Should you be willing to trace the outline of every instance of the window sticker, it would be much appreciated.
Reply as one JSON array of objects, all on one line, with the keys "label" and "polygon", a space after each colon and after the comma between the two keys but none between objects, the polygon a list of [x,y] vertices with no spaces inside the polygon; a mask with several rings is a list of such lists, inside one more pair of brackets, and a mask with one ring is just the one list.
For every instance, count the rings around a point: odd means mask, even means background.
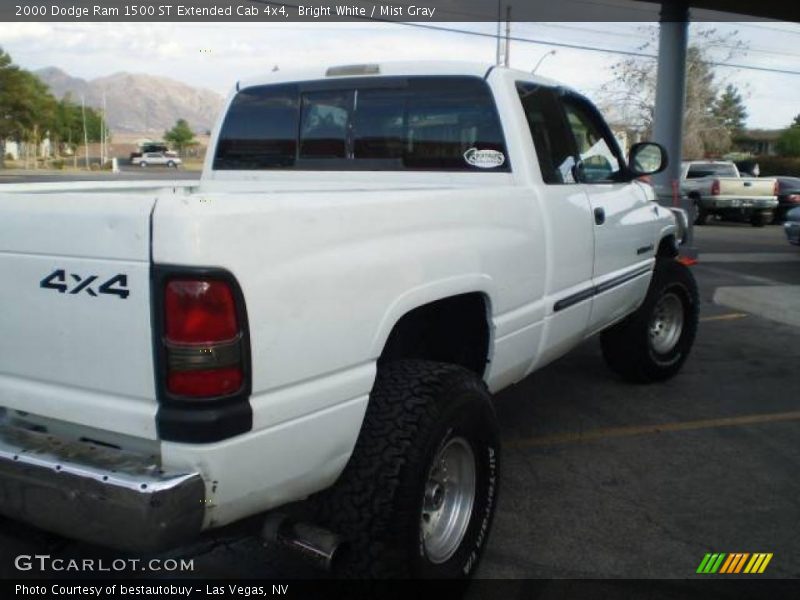
[{"label": "window sticker", "polygon": [[486,169],[495,168],[503,165],[505,161],[505,157],[503,153],[495,150],[479,150],[473,146],[464,152],[464,158],[467,163],[476,167]]}]

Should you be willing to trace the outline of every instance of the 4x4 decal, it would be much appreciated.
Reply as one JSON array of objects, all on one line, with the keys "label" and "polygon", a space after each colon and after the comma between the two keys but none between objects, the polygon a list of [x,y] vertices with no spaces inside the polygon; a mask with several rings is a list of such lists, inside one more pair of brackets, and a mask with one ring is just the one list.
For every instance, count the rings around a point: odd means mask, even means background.
[{"label": "4x4 decal", "polygon": [[[69,280],[65,269],[57,269],[40,281],[40,288],[54,289],[61,293],[78,294],[84,291],[95,298],[99,294],[115,295],[122,299],[126,299],[131,294],[127,286],[127,274],[117,274],[100,285],[96,292],[92,285],[98,280],[98,275],[83,276],[73,273],[69,273]],[[76,284],[70,289],[72,283]]]}]

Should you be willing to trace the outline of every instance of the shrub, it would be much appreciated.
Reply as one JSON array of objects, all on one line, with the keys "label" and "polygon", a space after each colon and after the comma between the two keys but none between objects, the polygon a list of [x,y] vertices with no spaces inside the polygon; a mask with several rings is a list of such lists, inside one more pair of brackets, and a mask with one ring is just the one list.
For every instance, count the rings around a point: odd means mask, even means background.
[{"label": "shrub", "polygon": [[759,165],[761,177],[780,176],[791,176],[800,177],[800,157],[758,156],[755,160]]}]

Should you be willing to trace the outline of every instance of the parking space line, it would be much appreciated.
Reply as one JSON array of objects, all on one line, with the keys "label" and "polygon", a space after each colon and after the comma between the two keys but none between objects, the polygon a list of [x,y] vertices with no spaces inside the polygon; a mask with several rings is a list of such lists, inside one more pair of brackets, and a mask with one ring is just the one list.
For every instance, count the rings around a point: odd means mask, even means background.
[{"label": "parking space line", "polygon": [[740,426],[756,424],[792,421],[800,421],[800,411],[790,411],[788,412],[760,414],[670,423],[597,429],[583,432],[554,434],[544,436],[512,440],[504,446],[518,449],[576,443],[582,443],[606,439],[670,432]]},{"label": "parking space line", "polygon": [[734,320],[744,318],[749,315],[746,313],[726,313],[726,314],[704,317],[700,318],[699,321],[702,322],[719,321]]}]

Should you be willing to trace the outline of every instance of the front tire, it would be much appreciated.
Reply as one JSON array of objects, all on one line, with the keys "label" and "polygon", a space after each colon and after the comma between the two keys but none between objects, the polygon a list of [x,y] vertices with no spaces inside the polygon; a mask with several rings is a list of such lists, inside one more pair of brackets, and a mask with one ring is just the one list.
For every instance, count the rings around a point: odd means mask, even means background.
[{"label": "front tire", "polygon": [[419,360],[405,360],[387,364],[379,370],[356,447],[339,481],[319,499],[324,523],[347,538],[348,549],[336,567],[337,574],[349,577],[411,578],[467,578],[473,573],[485,547],[497,500],[499,465],[499,431],[490,396],[481,378],[460,366]]},{"label": "front tire", "polygon": [[635,382],[650,382],[668,379],[678,372],[689,355],[696,334],[699,312],[699,303],[697,285],[689,268],[671,258],[659,258],[646,297],[639,309],[624,320],[601,334],[601,346],[605,360],[611,369],[627,380]]}]

